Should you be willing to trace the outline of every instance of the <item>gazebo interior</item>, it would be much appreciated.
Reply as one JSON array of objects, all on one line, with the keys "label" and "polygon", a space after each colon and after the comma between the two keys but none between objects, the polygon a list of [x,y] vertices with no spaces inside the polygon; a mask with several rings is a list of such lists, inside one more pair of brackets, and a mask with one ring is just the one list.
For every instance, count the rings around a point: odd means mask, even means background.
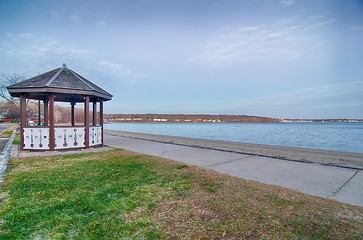
[{"label": "gazebo interior", "polygon": [[[57,150],[94,147],[103,145],[103,102],[108,101],[112,99],[112,95],[75,72],[68,68],[63,63],[63,67],[56,69],[10,86],[9,85],[8,90],[11,96],[20,98],[20,139],[21,143],[20,148],[23,150]],[[56,125],[55,116],[55,102],[70,103],[70,122],[68,126],[60,125]],[[27,116],[27,100],[38,100],[38,114],[37,125],[29,126]],[[76,116],[75,105],[80,102],[83,106],[83,123],[76,123]],[[42,105],[44,116],[41,116],[41,107]],[[92,114],[90,117],[90,104],[92,108]]]}]

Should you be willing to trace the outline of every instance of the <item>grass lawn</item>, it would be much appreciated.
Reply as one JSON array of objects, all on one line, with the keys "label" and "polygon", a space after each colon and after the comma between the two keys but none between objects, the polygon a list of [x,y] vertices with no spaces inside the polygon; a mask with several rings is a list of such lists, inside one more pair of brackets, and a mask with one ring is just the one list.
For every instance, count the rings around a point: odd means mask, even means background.
[{"label": "grass lawn", "polygon": [[18,134],[17,133],[13,141],[14,146],[15,145],[20,145],[20,135]]},{"label": "grass lawn", "polygon": [[0,193],[0,239],[118,239],[122,238],[139,239],[295,239],[363,239],[363,208],[356,207],[302,194],[286,189],[237,178],[155,157],[133,153],[125,150],[113,150],[108,152],[67,155],[44,158],[29,158],[12,160],[9,165],[7,174]]},{"label": "grass lawn", "polygon": [[5,124],[9,126],[9,128],[8,129],[2,132],[1,133],[0,137],[3,138],[10,138],[12,135],[13,131],[17,126],[17,124],[10,124],[10,125],[7,123]]},{"label": "grass lawn", "polygon": [[2,131],[1,137],[10,137],[12,135],[12,131],[8,130],[7,130],[3,132]]}]

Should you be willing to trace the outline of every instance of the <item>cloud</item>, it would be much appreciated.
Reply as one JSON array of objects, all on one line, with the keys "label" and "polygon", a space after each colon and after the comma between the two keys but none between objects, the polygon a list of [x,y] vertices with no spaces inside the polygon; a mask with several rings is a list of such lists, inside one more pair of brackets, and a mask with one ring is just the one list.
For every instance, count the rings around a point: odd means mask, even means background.
[{"label": "cloud", "polygon": [[309,25],[302,29],[302,31],[307,31],[318,28],[328,25],[329,25],[335,22],[337,20],[333,19],[329,19],[327,20],[323,20],[318,22],[311,25]]},{"label": "cloud", "polygon": [[[100,75],[111,82],[119,81],[119,79],[126,83],[135,83],[142,79],[148,78],[147,76],[134,71],[120,63],[104,60],[104,57],[93,50],[84,48],[74,45],[67,45],[57,39],[50,37],[41,37],[35,36],[29,33],[15,34],[7,33],[8,41],[2,45],[5,49],[5,55],[6,63],[0,66],[0,71],[11,72],[13,71],[26,76],[33,76],[42,72],[47,71],[56,67],[60,67],[62,63],[65,63],[72,68],[80,69],[85,75],[89,74],[95,76]],[[11,62],[16,62],[16,69],[11,68],[6,65]],[[18,38],[31,38],[31,41],[22,41]]]},{"label": "cloud", "polygon": [[243,25],[222,34],[214,37],[209,40],[201,53],[189,58],[189,60],[203,65],[222,66],[237,63],[260,63],[283,62],[298,59],[310,53],[314,47],[324,47],[322,41],[321,32],[324,33],[324,31],[317,31],[328,26],[335,22],[335,19],[327,19],[321,15],[312,15],[303,20],[283,19],[270,24],[243,26]]},{"label": "cloud", "polygon": [[[55,39],[51,37],[41,37],[35,36],[30,33],[23,33],[15,35],[13,34],[8,34],[9,38],[6,45],[8,53],[12,53],[9,55],[17,55],[20,57],[31,58],[35,58],[39,57],[46,56],[50,58],[57,57],[64,57],[81,59],[82,58],[88,58],[94,55],[94,52],[75,46],[70,46],[62,43]],[[18,38],[31,39],[31,41],[24,42],[19,40]]]},{"label": "cloud", "polygon": [[33,34],[31,33],[21,33],[23,34],[18,34],[18,37],[26,39],[29,39],[33,37]]},{"label": "cloud", "polygon": [[70,15],[69,18],[72,22],[77,24],[81,22],[81,18],[80,15],[72,14],[74,15]]},{"label": "cloud", "polygon": [[[248,112],[252,114],[268,114],[275,117],[278,112],[283,116],[296,117],[300,118],[304,117],[308,118],[313,117],[317,117],[325,112],[335,118],[348,117],[353,117],[351,118],[362,116],[363,112],[363,82],[347,82],[345,83],[338,83],[302,89],[283,94],[279,94],[271,96],[244,100],[239,102],[239,106],[228,110],[224,110],[223,112],[231,113]],[[355,112],[355,116],[350,115],[343,116],[334,115],[337,114],[343,114],[349,108],[350,112]]]},{"label": "cloud", "polygon": [[[36,36],[30,33],[23,33],[21,34],[9,34],[3,46],[3,52],[5,53],[3,56],[6,61],[1,67],[0,71],[12,72],[16,72],[25,76],[32,76],[41,72],[50,70],[56,66],[60,67],[63,62],[69,65],[80,65],[89,66],[92,58],[96,55],[94,51],[75,46],[65,44],[55,39],[50,37]],[[24,37],[27,41],[23,41]],[[16,68],[12,67],[16,65]]]},{"label": "cloud", "polygon": [[292,5],[296,2],[293,0],[281,0],[279,4],[284,7],[287,7]]},{"label": "cloud", "polygon": [[292,104],[304,101],[315,102],[317,105],[323,99],[335,99],[336,102],[333,104],[338,104],[342,100],[342,96],[351,96],[355,98],[357,96],[362,95],[362,97],[357,99],[352,99],[351,103],[355,104],[356,103],[363,99],[363,82],[347,82],[345,83],[338,83],[327,85],[308,88],[298,90],[285,94],[258,99],[257,98],[257,102],[261,102],[266,103],[282,105],[288,104]]},{"label": "cloud", "polygon": [[362,31],[363,30],[363,26],[349,25],[345,25],[344,27],[349,30],[354,31]]},{"label": "cloud", "polygon": [[102,28],[107,26],[107,23],[104,21],[98,21],[94,22],[94,25],[97,27]]},{"label": "cloud", "polygon": [[94,52],[85,49],[74,47],[64,45],[57,41],[51,38],[49,38],[47,42],[46,42],[44,46],[34,46],[33,49],[35,50],[34,54],[46,56],[56,56],[74,58],[87,58],[95,54],[92,53]]},{"label": "cloud", "polygon": [[100,67],[105,71],[113,73],[118,73],[123,75],[127,75],[131,73],[131,71],[127,68],[121,64],[117,63],[113,63],[109,61],[101,61],[98,63],[99,67]]},{"label": "cloud", "polygon": [[122,64],[109,61],[105,60],[102,60],[98,62],[97,69],[104,74],[109,76],[113,78],[114,79],[119,79],[121,78],[123,82],[129,83],[133,84],[138,82],[140,79],[144,79],[148,78],[146,75],[138,73],[125,66]]},{"label": "cloud", "polygon": [[238,62],[261,62],[282,61],[294,59],[298,58],[303,52],[297,46],[302,43],[302,38],[293,33],[293,28],[277,28],[274,26],[243,26],[235,30],[215,38],[207,44],[202,54],[190,58],[191,61],[197,62],[203,64],[208,64],[220,66]]}]

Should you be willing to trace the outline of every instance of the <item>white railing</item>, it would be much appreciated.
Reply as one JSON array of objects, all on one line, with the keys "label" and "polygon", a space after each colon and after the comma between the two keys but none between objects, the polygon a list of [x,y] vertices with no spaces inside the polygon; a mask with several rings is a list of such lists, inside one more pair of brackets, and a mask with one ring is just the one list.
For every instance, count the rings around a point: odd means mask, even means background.
[{"label": "white railing", "polygon": [[[85,127],[55,127],[55,150],[81,148],[85,148]],[[24,127],[24,145],[23,149],[28,150],[49,150],[49,127]],[[94,146],[102,144],[102,126],[89,126],[89,146]]]},{"label": "white railing", "polygon": [[95,127],[89,127],[89,146],[93,146],[102,144],[102,128],[101,126],[97,126]]},{"label": "white railing", "polygon": [[49,150],[49,128],[45,127],[41,127],[37,128],[24,128],[24,133],[23,137],[24,141],[24,149],[44,150]]},{"label": "white railing", "polygon": [[55,130],[55,149],[64,149],[81,148],[85,147],[85,127],[56,127]]}]

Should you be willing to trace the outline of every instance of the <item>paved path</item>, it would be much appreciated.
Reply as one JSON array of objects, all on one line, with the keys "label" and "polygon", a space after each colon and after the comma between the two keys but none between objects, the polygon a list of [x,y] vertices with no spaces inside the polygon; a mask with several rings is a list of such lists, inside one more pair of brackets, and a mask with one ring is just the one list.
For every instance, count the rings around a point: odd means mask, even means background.
[{"label": "paved path", "polygon": [[[9,137],[5,138],[0,137],[0,155],[3,150],[9,139]],[[12,125],[13,124],[0,124],[0,134],[9,129]]]},{"label": "paved path", "polygon": [[304,162],[279,159],[274,156],[265,156],[261,154],[247,154],[210,148],[202,148],[194,146],[187,146],[183,144],[161,142],[158,140],[152,140],[148,134],[148,140],[140,139],[142,135],[138,135],[138,138],[133,138],[124,134],[112,131],[106,131],[104,138],[105,145],[110,147],[121,148],[137,152],[174,160],[188,164],[196,165],[205,168],[243,178],[280,186],[317,196],[355,205],[363,206],[363,170],[360,168],[327,166],[317,163],[308,163]]},{"label": "paved path", "polygon": [[[7,138],[2,138],[0,137],[0,184],[3,180],[3,179],[7,166],[7,164],[12,146],[12,142],[15,136],[14,133],[11,137]],[[13,130],[9,128],[13,125],[9,124],[0,124],[0,135],[5,131],[7,130],[11,130],[11,131]]]},{"label": "paved path", "polygon": [[[9,138],[1,138],[0,136],[0,154],[8,141]],[[0,134],[4,131],[5,131],[12,125],[10,124],[0,124]]]}]

